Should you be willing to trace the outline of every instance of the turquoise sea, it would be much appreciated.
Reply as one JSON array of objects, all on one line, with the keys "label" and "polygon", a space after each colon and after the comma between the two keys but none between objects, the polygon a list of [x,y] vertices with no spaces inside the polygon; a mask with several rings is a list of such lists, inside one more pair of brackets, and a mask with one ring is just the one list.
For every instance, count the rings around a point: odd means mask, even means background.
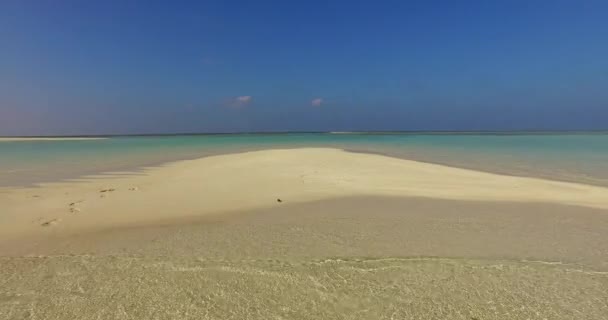
[{"label": "turquoise sea", "polygon": [[132,172],[139,168],[161,165],[171,161],[196,158],[211,155],[272,148],[334,147],[356,152],[368,152],[459,167],[514,175],[531,176],[608,186],[608,133],[456,133],[286,133],[282,134],[225,134],[203,135],[147,136],[117,136],[99,140],[32,141],[0,142],[0,186],[23,186],[66,179],[73,179],[86,175],[110,172]]}]

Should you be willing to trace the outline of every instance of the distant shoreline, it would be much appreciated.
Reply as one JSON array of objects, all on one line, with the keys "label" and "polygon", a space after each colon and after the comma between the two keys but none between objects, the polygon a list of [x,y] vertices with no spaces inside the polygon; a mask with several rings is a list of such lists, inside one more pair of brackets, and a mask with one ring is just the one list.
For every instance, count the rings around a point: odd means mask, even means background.
[{"label": "distant shoreline", "polygon": [[52,141],[73,140],[100,140],[107,139],[107,137],[0,137],[0,142],[7,142],[30,141]]},{"label": "distant shoreline", "polygon": [[148,137],[195,136],[250,135],[272,135],[295,134],[349,134],[388,135],[503,135],[507,136],[516,135],[597,135],[608,134],[608,130],[591,130],[587,131],[581,130],[542,130],[486,131],[482,130],[478,131],[447,131],[449,130],[421,131],[413,130],[411,131],[278,131],[240,132],[203,132],[181,133],[150,133],[116,134],[84,135],[58,136],[0,136],[0,141],[23,141],[46,140],[89,140],[104,139],[116,137]]}]

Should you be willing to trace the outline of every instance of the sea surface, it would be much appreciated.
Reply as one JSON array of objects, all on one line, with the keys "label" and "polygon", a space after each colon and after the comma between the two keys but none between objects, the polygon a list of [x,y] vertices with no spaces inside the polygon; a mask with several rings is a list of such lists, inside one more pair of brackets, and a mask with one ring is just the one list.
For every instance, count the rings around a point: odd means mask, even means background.
[{"label": "sea surface", "polygon": [[285,133],[281,134],[231,134],[152,136],[115,136],[99,140],[0,141],[0,186],[29,186],[39,183],[78,178],[88,175],[107,173],[131,174],[141,168],[157,166],[168,162],[220,154],[275,148],[330,147],[356,152],[378,153],[390,156],[511,175],[530,176],[608,186],[608,133],[392,133]]}]

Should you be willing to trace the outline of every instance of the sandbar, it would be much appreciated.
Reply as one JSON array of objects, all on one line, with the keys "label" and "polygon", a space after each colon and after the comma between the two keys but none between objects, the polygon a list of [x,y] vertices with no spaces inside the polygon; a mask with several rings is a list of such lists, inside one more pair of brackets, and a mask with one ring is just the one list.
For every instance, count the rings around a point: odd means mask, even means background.
[{"label": "sandbar", "polygon": [[352,153],[332,148],[304,148],[266,150],[214,156],[193,160],[180,161],[144,170],[143,175],[129,176],[121,175],[45,184],[30,188],[0,188],[0,240],[5,237],[44,232],[66,232],[152,223],[158,221],[269,207],[290,203],[301,203],[338,197],[363,196],[428,197],[433,199],[558,204],[600,209],[608,209],[608,188],[533,178],[508,176],[413,161],[372,154]]},{"label": "sandbar", "polygon": [[603,319],[608,311],[608,236],[608,189],[591,185],[503,175],[330,148],[304,148],[245,152],[174,162],[142,170],[139,175],[99,175],[23,188],[0,187],[0,319],[42,318],[46,319],[101,318],[132,319],[318,318],[399,319],[433,318],[444,319]]},{"label": "sandbar", "polygon": [[84,140],[98,140],[109,139],[104,137],[0,137],[0,142],[16,142],[39,141],[70,141],[75,140],[73,141]]}]

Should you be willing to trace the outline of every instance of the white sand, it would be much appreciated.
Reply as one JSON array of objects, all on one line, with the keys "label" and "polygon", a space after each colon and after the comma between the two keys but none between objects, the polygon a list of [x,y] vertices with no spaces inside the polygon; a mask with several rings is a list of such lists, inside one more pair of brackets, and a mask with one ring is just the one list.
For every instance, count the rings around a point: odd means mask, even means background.
[{"label": "white sand", "polygon": [[108,139],[104,137],[0,137],[0,142],[10,142],[33,141],[53,141],[74,140],[97,140]]},{"label": "white sand", "polygon": [[[608,188],[530,178],[506,176],[369,154],[351,153],[336,149],[320,148],[269,150],[217,156],[172,163],[165,166],[146,170],[145,175],[113,177],[42,185],[38,188],[0,189],[0,239],[22,235],[48,233],[68,233],[91,229],[152,223],[156,221],[233,211],[260,208],[347,196],[396,196],[425,197],[442,199],[554,203],[604,209],[608,209]],[[284,203],[277,203],[279,197]]]},{"label": "white sand", "polygon": [[[0,319],[74,319],[85,318],[140,319],[274,318],[307,319],[453,318],[464,319],[605,319],[608,291],[607,257],[608,188],[499,175],[368,154],[352,153],[334,149],[295,149],[250,152],[177,162],[146,170],[144,175],[117,176],[43,185],[38,188],[0,188]],[[220,214],[241,210],[245,214]]]}]

